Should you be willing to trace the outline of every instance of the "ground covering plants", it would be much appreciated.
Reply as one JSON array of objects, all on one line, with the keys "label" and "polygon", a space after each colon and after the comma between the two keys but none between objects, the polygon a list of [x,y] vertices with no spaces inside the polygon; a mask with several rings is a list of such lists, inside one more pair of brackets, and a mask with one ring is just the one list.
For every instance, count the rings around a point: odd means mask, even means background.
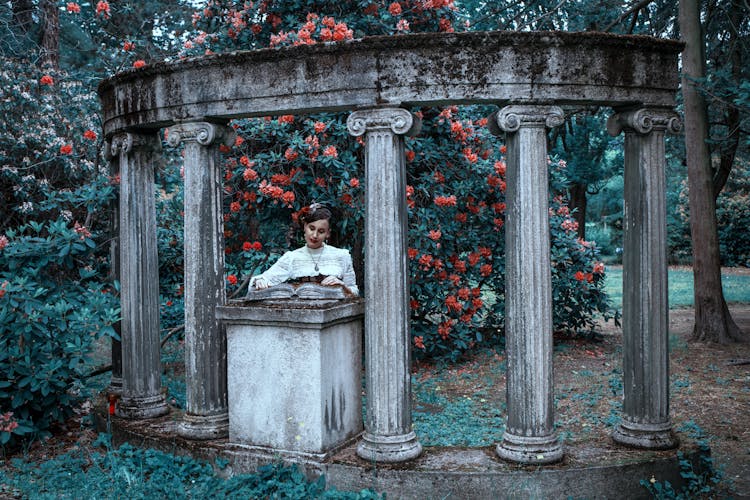
[{"label": "ground covering plants", "polygon": [[103,433],[90,447],[76,448],[40,464],[18,458],[11,461],[11,467],[0,471],[0,495],[40,499],[74,498],[79,499],[108,499],[123,498],[138,499],[171,498],[181,499],[196,498],[290,498],[323,499],[376,499],[382,497],[368,490],[357,492],[340,492],[334,488],[326,489],[324,476],[316,481],[310,481],[295,467],[272,464],[260,467],[255,474],[238,474],[227,478],[221,476],[221,470],[227,463],[219,461],[214,465],[185,456],[179,456],[150,449],[140,449],[127,444],[115,449],[109,443],[109,435]]}]

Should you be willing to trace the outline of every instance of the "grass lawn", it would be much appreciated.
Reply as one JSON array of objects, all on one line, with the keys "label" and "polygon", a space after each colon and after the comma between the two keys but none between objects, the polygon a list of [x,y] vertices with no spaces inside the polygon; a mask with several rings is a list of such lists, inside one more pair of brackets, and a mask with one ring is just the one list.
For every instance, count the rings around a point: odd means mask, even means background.
[{"label": "grass lawn", "polygon": [[[669,299],[670,308],[693,306],[693,274],[691,269],[670,269],[668,273]],[[725,298],[728,303],[750,302],[750,274],[744,273],[740,274],[730,272],[721,274]],[[622,309],[622,267],[608,267],[606,271],[606,281],[605,288],[612,300],[615,307]]]}]

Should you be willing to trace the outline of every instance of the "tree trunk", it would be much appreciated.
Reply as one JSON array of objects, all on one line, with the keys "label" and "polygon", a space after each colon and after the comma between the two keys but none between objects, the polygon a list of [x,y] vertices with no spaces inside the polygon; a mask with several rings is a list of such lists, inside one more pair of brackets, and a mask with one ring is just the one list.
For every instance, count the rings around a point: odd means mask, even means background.
[{"label": "tree trunk", "polygon": [[57,70],[59,66],[59,38],[60,34],[59,17],[59,12],[55,0],[42,0],[40,4],[41,21],[42,23],[41,28],[40,53],[41,51],[40,67],[50,67]]},{"label": "tree trunk", "polygon": [[587,204],[587,185],[583,184],[573,183],[568,188],[570,200],[570,208],[575,211],[572,214],[574,219],[578,224],[577,234],[580,239],[585,240],[585,228]]},{"label": "tree trunk", "polygon": [[725,343],[743,340],[743,335],[731,317],[723,297],[715,199],[713,195],[713,183],[708,144],[708,114],[705,100],[695,87],[694,79],[705,76],[705,54],[704,41],[700,21],[700,0],[680,0],[679,22],[683,40],[686,44],[682,57],[683,74],[682,86],[685,120],[685,139],[688,174],[690,221],[693,255],[695,318],[692,340]]}]

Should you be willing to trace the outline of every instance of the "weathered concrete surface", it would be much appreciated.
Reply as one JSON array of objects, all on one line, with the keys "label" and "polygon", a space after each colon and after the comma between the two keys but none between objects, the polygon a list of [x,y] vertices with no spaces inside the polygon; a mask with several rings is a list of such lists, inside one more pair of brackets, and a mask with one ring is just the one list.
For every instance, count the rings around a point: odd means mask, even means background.
[{"label": "weathered concrete surface", "polygon": [[672,110],[643,108],[613,115],[608,122],[608,129],[614,136],[624,129],[625,136],[623,270],[623,420],[612,435],[617,442],[633,446],[658,449],[674,447],[676,443],[671,431],[672,427],[669,412],[669,354],[667,262],[666,182],[665,132],[678,132],[681,128],[678,116]]},{"label": "weathered concrete surface", "polygon": [[531,464],[545,464],[559,461],[564,456],[554,428],[552,341],[552,297],[549,216],[548,211],[548,182],[546,129],[561,125],[564,121],[563,111],[557,106],[515,106],[503,107],[491,120],[491,130],[496,133],[501,130],[506,133],[507,152],[506,273],[506,351],[508,358],[507,389],[508,419],[502,442],[497,445],[497,453],[502,458],[516,462]]},{"label": "weathered concrete surface", "polygon": [[136,419],[157,417],[170,411],[161,390],[160,326],[156,211],[153,190],[154,169],[161,153],[161,144],[156,134],[150,132],[145,134],[127,133],[116,134],[108,143],[108,157],[117,162],[121,178],[119,199],[120,267],[122,315],[121,328],[122,396],[118,409],[118,416]]},{"label": "weathered concrete surface", "polygon": [[[279,460],[298,464],[311,479],[325,473],[327,485],[342,490],[357,490],[369,488],[395,499],[423,499],[427,498],[468,499],[546,498],[646,499],[651,497],[639,481],[648,480],[669,481],[678,491],[685,481],[681,476],[677,451],[634,451],[606,444],[597,447],[585,442],[574,443],[566,447],[566,458],[562,463],[549,467],[511,465],[497,458],[491,448],[427,448],[419,458],[406,464],[379,464],[357,459],[353,444],[323,462],[299,455],[294,456],[281,453],[272,458],[245,447],[230,444],[227,440],[190,441],[175,435],[177,422],[170,416],[136,423],[115,417],[107,427],[106,403],[100,400],[95,413],[98,429],[111,431],[115,445],[128,442],[177,454],[189,454],[196,458],[214,462],[218,458],[229,460],[229,465],[220,472],[227,475],[251,472],[260,465]],[[686,439],[679,451],[693,464],[696,473],[701,473],[698,449]]]},{"label": "weathered concrete surface", "polygon": [[365,288],[368,292],[365,308],[365,355],[367,400],[365,432],[356,452],[364,459],[380,462],[399,462],[412,459],[421,453],[421,446],[412,428],[411,406],[410,351],[411,347],[407,239],[406,165],[404,143],[404,135],[414,135],[420,130],[419,119],[406,110],[398,108],[380,108],[357,111],[351,114],[346,122],[351,135],[366,137],[365,164],[366,209],[365,230]]},{"label": "weathered concrete surface", "polygon": [[498,103],[530,101],[564,104],[599,104],[619,107],[629,105],[673,106],[678,81],[677,56],[683,47],[680,42],[636,36],[622,36],[597,33],[535,32],[473,32],[469,33],[414,34],[391,37],[372,37],[341,44],[324,44],[223,54],[170,63],[158,63],[142,69],[126,71],[102,82],[98,89],[103,104],[104,131],[107,136],[128,127],[161,127],[171,125],[175,120],[205,117],[223,118],[352,109],[376,106],[429,105],[455,103]]},{"label": "weathered concrete surface", "polygon": [[172,147],[184,143],[184,244],[185,326],[186,410],[185,418],[180,428],[181,435],[195,439],[207,439],[226,436],[228,431],[226,335],[223,326],[216,317],[216,307],[226,302],[224,279],[224,230],[222,214],[223,174],[220,145],[233,145],[235,138],[234,130],[224,125],[198,121],[178,124],[170,129],[167,140]]},{"label": "weathered concrete surface", "polygon": [[[236,304],[217,308],[217,316],[226,327],[227,338],[229,413],[229,443],[266,447],[267,456],[286,452],[323,455],[360,433],[362,429],[361,394],[361,348],[363,303],[361,299],[347,301],[324,301],[316,307],[311,307],[308,301],[295,301],[247,302],[241,307]],[[254,450],[262,455],[264,450]]]}]

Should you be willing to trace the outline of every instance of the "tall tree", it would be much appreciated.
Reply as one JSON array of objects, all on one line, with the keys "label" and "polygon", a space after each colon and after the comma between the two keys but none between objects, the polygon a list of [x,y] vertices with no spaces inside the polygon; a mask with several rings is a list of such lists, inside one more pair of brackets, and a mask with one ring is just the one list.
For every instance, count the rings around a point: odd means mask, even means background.
[{"label": "tall tree", "polygon": [[40,0],[41,25],[40,42],[40,65],[57,69],[59,65],[60,30],[59,13],[56,0]]},{"label": "tall tree", "polygon": [[695,83],[706,76],[705,41],[700,19],[701,12],[699,0],[680,0],[679,21],[682,38],[686,45],[682,60],[683,69],[682,88],[684,107],[686,155],[688,170],[690,221],[693,251],[695,322],[692,339],[724,343],[747,340],[730,315],[723,295],[716,212],[716,201],[708,140],[709,136],[708,110],[705,98]]}]

